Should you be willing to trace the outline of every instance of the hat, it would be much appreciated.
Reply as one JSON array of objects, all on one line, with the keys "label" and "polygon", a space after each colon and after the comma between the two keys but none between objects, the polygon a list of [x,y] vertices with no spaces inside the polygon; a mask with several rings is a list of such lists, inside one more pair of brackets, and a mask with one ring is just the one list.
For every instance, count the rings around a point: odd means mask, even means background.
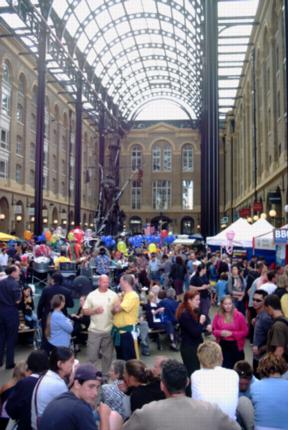
[{"label": "hat", "polygon": [[94,365],[90,363],[85,363],[87,364],[81,364],[76,368],[75,372],[74,379],[84,381],[92,380],[96,380],[102,377],[102,373],[98,371]]}]

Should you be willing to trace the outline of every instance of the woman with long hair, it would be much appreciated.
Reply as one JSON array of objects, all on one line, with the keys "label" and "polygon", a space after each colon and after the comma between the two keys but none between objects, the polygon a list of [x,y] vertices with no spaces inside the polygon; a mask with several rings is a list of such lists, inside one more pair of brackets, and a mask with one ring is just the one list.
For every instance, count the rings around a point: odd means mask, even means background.
[{"label": "woman with long hair", "polygon": [[215,316],[212,324],[213,334],[220,345],[223,353],[223,367],[233,369],[235,363],[240,360],[244,360],[244,349],[245,339],[248,334],[248,325],[243,314],[236,309],[235,308],[231,296],[227,295],[221,299],[219,311]]},{"label": "woman with long hair", "polygon": [[61,294],[58,294],[53,296],[51,303],[52,312],[48,315],[45,333],[45,335],[48,341],[48,345],[49,353],[53,348],[61,346],[69,347],[71,342],[71,334],[73,330],[73,322],[63,314],[62,310],[65,306],[65,296]]},{"label": "woman with long hair", "polygon": [[184,302],[178,306],[176,313],[176,318],[179,323],[181,331],[181,340],[180,351],[183,362],[187,370],[189,377],[196,369],[197,371],[200,367],[199,361],[197,355],[197,348],[203,341],[203,337],[202,337],[204,330],[211,331],[211,326],[206,316],[200,313],[199,309],[200,305],[200,293],[197,290],[189,291],[184,294]]}]

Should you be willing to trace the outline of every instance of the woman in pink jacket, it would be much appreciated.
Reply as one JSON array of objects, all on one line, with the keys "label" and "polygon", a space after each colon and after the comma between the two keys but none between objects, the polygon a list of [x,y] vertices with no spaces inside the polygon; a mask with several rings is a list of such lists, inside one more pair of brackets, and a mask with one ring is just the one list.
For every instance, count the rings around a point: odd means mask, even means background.
[{"label": "woman in pink jacket", "polygon": [[234,308],[233,302],[231,296],[224,296],[221,301],[219,311],[215,316],[212,325],[213,334],[220,345],[223,353],[223,367],[233,369],[235,363],[240,360],[244,360],[244,349],[245,339],[248,333],[248,326],[244,316],[238,310]]}]

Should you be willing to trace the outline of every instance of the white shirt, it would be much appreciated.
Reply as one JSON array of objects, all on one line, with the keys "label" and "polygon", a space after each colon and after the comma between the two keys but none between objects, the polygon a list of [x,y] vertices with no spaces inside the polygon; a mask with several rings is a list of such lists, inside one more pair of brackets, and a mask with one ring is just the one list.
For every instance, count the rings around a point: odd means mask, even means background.
[{"label": "white shirt", "polygon": [[103,313],[91,315],[90,320],[90,325],[88,330],[92,332],[105,332],[107,333],[111,331],[112,327],[113,318],[112,309],[114,305],[118,298],[117,294],[109,288],[106,292],[101,292],[97,289],[89,293],[84,304],[83,309],[91,309],[98,306],[102,306],[104,310]]},{"label": "white shirt", "polygon": [[192,399],[203,400],[218,405],[218,407],[232,419],[236,421],[236,410],[238,402],[239,388],[239,375],[233,370],[227,369],[218,366],[213,369],[201,369],[196,371],[191,375],[192,389]]},{"label": "white shirt", "polygon": [[[271,282],[267,282],[263,284],[262,284],[259,289],[262,290],[266,291],[268,294],[269,296],[269,294],[273,294],[277,287],[277,285]],[[257,290],[256,291],[257,293]]]},{"label": "white shirt", "polygon": [[[38,414],[37,416],[40,417],[43,415],[44,411],[49,403],[58,396],[63,393],[68,391],[68,388],[64,380],[55,372],[48,370],[40,382],[38,387],[36,399],[37,410]],[[35,396],[37,385],[36,385],[33,392],[31,404],[31,426],[33,430],[38,430],[35,404]]]},{"label": "white shirt", "polygon": [[4,253],[0,253],[0,266],[7,266],[8,264],[8,258],[9,258],[8,254]]}]

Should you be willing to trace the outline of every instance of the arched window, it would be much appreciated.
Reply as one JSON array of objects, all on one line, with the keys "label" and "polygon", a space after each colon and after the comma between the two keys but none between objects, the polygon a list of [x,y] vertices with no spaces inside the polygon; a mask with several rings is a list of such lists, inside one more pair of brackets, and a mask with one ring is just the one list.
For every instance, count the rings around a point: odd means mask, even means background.
[{"label": "arched window", "polygon": [[136,171],[137,169],[141,169],[142,165],[142,150],[140,145],[135,145],[132,147],[131,154],[131,165],[132,171]]},{"label": "arched window", "polygon": [[24,97],[25,95],[26,86],[26,82],[25,78],[23,74],[21,74],[19,78],[18,92],[18,96]]},{"label": "arched window", "polygon": [[193,146],[190,144],[186,144],[183,146],[182,153],[182,169],[184,172],[193,171]]},{"label": "arched window", "polygon": [[2,112],[6,114],[6,115],[10,115],[11,101],[11,72],[9,62],[5,61],[2,66],[2,101],[1,99]]},{"label": "arched window", "polygon": [[171,171],[172,169],[172,152],[171,145],[168,143],[164,141],[160,141],[156,143],[155,143],[152,149],[152,168],[153,172],[162,171]]}]

